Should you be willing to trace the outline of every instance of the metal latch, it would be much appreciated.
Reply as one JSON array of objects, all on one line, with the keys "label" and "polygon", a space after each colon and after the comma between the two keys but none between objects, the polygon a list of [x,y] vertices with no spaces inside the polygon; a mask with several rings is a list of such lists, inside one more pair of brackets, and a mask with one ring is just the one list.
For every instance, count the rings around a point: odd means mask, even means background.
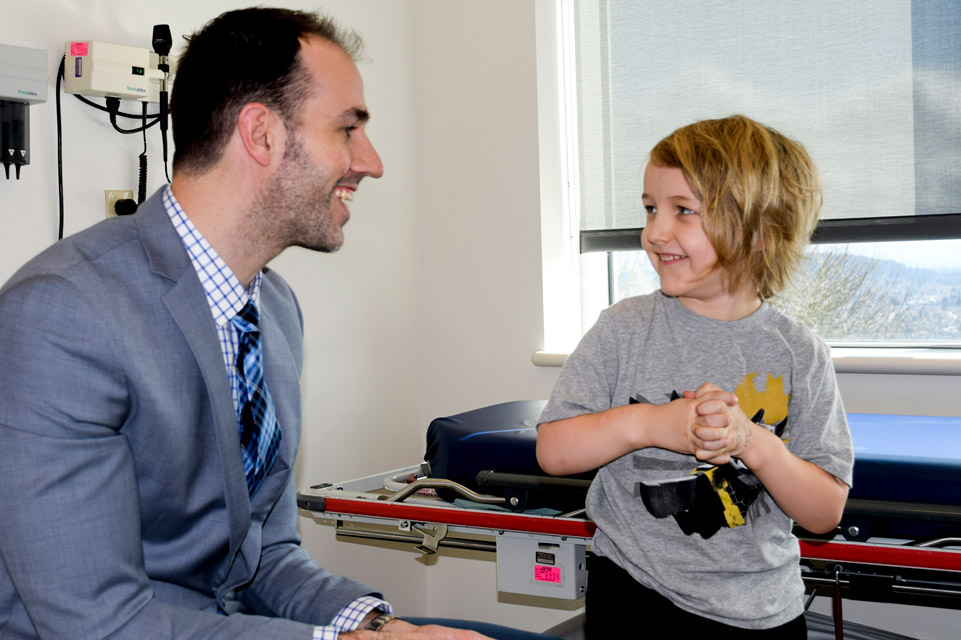
[{"label": "metal latch", "polygon": [[423,535],[423,542],[419,545],[414,547],[426,555],[436,554],[438,545],[446,536],[448,532],[448,525],[444,524],[436,524],[434,525],[415,525],[412,527]]}]

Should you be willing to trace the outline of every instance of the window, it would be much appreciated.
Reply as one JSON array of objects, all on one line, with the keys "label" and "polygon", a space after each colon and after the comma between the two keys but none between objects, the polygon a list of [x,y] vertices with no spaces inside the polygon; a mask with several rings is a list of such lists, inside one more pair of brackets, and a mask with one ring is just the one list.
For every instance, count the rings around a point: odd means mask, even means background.
[{"label": "window", "polygon": [[[641,178],[647,150],[670,131],[696,120],[743,113],[804,143],[822,172],[825,200],[821,221],[806,268],[779,302],[834,344],[961,346],[961,56],[961,8],[947,0],[887,0],[871,3],[837,3],[830,0],[811,0],[801,3],[731,3],[720,1],[666,4],[645,0],[564,0],[561,4],[561,75],[566,117],[568,211],[579,224],[579,251],[590,261],[604,260],[606,268],[581,271],[582,286],[595,307],[656,288],[657,282],[640,247]],[[594,307],[582,315],[588,325],[599,309]]]},{"label": "window", "polygon": [[[961,346],[961,239],[845,244],[814,244],[809,247],[807,264],[786,292],[773,302],[792,316],[803,322],[832,344],[840,346]],[[610,301],[652,292],[658,287],[657,277],[643,251],[619,251],[610,253]],[[606,281],[595,281],[594,287],[608,285]]]}]

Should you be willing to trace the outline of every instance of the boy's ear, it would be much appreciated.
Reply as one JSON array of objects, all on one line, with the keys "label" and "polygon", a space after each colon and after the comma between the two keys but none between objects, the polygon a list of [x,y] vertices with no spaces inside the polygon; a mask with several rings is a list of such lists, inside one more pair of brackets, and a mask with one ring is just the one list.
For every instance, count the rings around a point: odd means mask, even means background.
[{"label": "boy's ear", "polygon": [[270,165],[273,158],[280,150],[280,129],[283,129],[283,124],[279,117],[268,107],[260,103],[246,103],[238,115],[237,126],[239,135],[247,155],[258,164],[265,167]]}]

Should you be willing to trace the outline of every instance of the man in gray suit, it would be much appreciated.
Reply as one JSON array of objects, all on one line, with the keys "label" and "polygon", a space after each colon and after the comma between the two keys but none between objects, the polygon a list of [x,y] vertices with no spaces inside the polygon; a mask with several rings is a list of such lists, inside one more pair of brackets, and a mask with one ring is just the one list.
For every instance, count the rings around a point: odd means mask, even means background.
[{"label": "man in gray suit", "polygon": [[[362,637],[380,629],[397,638],[478,639],[478,633],[394,618],[377,591],[320,569],[298,544],[293,468],[300,432],[299,378],[302,361],[302,321],[297,301],[284,280],[264,265],[290,245],[331,252],[341,245],[351,197],[364,177],[381,177],[382,162],[365,134],[367,115],[360,76],[352,57],[357,43],[328,20],[285,10],[257,9],[226,13],[193,37],[178,69],[171,110],[175,146],[174,178],[132,216],[105,221],[51,247],[18,271],[0,293],[0,638],[308,638]],[[504,629],[466,624],[501,637],[519,637]]]}]

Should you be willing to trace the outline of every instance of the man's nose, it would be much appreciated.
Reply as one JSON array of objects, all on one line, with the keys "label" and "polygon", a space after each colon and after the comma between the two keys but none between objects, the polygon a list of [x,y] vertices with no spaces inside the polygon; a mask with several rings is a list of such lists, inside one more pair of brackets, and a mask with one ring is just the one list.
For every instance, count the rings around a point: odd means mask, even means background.
[{"label": "man's nose", "polygon": [[380,178],[383,174],[383,165],[379,155],[365,133],[357,148],[353,151],[351,167],[352,172],[375,178]]}]

